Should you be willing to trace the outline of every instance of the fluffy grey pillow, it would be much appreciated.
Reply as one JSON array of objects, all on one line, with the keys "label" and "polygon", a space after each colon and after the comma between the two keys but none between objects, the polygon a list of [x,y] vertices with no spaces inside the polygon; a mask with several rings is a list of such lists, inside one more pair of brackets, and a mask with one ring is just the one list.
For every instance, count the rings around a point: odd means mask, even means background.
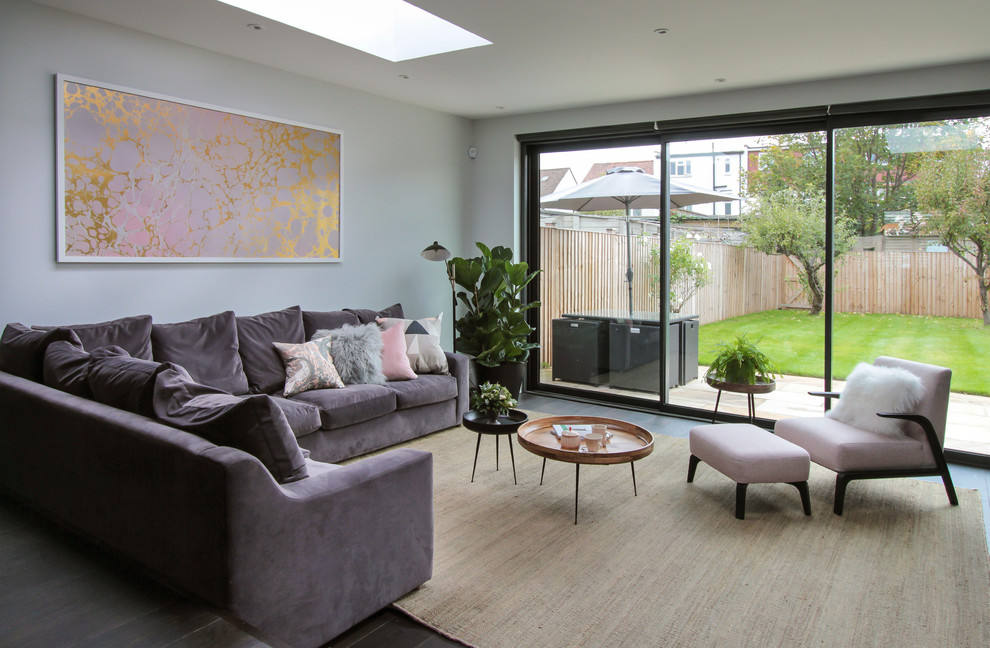
[{"label": "fluffy grey pillow", "polygon": [[380,330],[375,323],[356,326],[344,325],[338,329],[322,329],[315,332],[312,339],[316,339],[328,335],[332,336],[331,355],[335,366],[344,384],[386,384],[386,378],[382,369],[382,359],[383,343]]}]

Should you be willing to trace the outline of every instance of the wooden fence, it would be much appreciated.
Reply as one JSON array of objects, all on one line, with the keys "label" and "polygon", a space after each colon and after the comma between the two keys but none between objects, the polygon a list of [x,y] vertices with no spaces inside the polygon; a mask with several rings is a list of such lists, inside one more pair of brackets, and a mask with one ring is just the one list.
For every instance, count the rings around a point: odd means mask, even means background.
[{"label": "wooden fence", "polygon": [[[836,312],[885,313],[974,318],[981,317],[978,292],[973,271],[950,252],[853,252],[840,259],[835,281]],[[552,320],[566,313],[606,310],[628,310],[626,238],[623,234],[541,228],[541,240],[540,325],[542,345],[541,361],[552,363]],[[797,268],[786,256],[762,254],[750,248],[716,243],[693,243],[693,249],[711,265],[711,283],[703,288],[681,309],[682,314],[697,314],[703,324],[754,312],[782,308],[808,308],[808,304],[801,292]],[[633,310],[659,312],[660,298],[650,294],[650,277],[659,271],[649,264],[649,247],[660,244],[659,237],[633,237],[631,251],[633,273]]]}]

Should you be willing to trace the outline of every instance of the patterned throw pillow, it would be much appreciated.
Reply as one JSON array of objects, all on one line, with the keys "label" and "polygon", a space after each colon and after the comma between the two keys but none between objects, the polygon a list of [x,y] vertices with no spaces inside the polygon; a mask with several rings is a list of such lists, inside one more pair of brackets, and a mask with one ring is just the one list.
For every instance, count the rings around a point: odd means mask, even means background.
[{"label": "patterned throw pillow", "polygon": [[283,395],[287,398],[299,393],[311,390],[329,388],[343,388],[344,385],[333,363],[330,351],[332,338],[328,336],[307,343],[297,344],[273,342],[274,346],[281,356],[284,364],[286,377]]},{"label": "patterned throw pillow", "polygon": [[404,331],[406,344],[406,353],[413,371],[419,374],[435,373],[440,374],[448,374],[449,370],[446,357],[440,345],[442,313],[438,317],[413,320],[394,318],[379,318],[378,322],[382,329],[386,330],[394,326],[402,326]]}]

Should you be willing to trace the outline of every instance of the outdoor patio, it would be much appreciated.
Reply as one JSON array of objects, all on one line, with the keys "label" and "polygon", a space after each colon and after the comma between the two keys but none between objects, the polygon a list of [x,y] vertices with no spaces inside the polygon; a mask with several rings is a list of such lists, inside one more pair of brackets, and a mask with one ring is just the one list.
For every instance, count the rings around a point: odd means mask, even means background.
[{"label": "outdoor patio", "polygon": [[[945,447],[949,449],[990,455],[990,435],[986,423],[990,414],[990,398],[964,394],[952,393],[949,404]],[[777,389],[769,394],[755,396],[756,416],[775,420],[792,417],[821,415],[821,398],[808,396],[808,391],[822,391],[822,379],[783,375],[778,381]],[[710,411],[714,409],[717,392],[699,378],[670,391],[669,403]],[[617,389],[611,387],[553,381],[550,367],[541,371],[541,380],[549,384],[564,385],[592,391],[605,391],[630,395],[645,400],[657,401],[660,397],[643,392]],[[719,405],[719,412],[747,415],[746,395],[723,392]],[[845,383],[834,380],[833,388],[840,392]],[[707,367],[700,367],[699,375],[703,377]]]}]

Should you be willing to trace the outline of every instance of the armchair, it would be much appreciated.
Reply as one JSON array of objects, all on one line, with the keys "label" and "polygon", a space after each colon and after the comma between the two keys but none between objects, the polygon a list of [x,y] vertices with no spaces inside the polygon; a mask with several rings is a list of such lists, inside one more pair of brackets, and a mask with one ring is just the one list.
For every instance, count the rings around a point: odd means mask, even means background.
[{"label": "armchair", "polygon": [[[812,461],[837,473],[834,502],[834,514],[842,515],[846,487],[851,480],[900,477],[941,476],[951,505],[956,506],[958,502],[943,451],[951,372],[948,368],[883,356],[875,360],[874,367],[898,367],[909,371],[920,379],[924,394],[912,412],[875,412],[878,417],[903,421],[901,434],[891,434],[859,427],[828,416],[822,417],[783,419],[776,422],[774,432],[779,436],[807,450]],[[814,394],[834,398],[840,395],[832,392],[810,392]]]}]

